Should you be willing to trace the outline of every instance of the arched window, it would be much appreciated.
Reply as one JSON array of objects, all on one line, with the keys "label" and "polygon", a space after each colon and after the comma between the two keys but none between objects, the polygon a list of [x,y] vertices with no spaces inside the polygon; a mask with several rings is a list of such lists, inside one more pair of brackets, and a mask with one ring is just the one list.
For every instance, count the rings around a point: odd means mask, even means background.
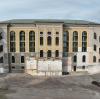
[{"label": "arched window", "polygon": [[34,31],[30,31],[29,34],[29,51],[31,52],[35,52],[35,32]]},{"label": "arched window", "polygon": [[52,55],[51,54],[51,50],[48,50],[47,53],[47,57],[51,57]]},{"label": "arched window", "polygon": [[97,39],[97,35],[98,34],[94,33],[94,39]]},{"label": "arched window", "polygon": [[79,32],[75,31],[73,33],[73,52],[78,52],[78,33]]},{"label": "arched window", "polygon": [[16,32],[12,31],[10,33],[10,41],[15,41],[15,33]]},{"label": "arched window", "polygon": [[15,52],[16,50],[16,46],[15,37],[15,33],[16,32],[12,31],[10,33],[10,52]]},{"label": "arched window", "polygon": [[83,55],[82,60],[82,62],[86,62],[86,57],[87,56]]},{"label": "arched window", "polygon": [[59,50],[56,50],[55,53],[55,57],[59,57]]},{"label": "arched window", "polygon": [[79,32],[75,31],[73,33],[73,41],[78,41],[78,33]]},{"label": "arched window", "polygon": [[84,31],[82,33],[82,52],[86,52],[87,50],[87,33],[88,32]]},{"label": "arched window", "polygon": [[47,39],[47,45],[51,45],[52,41],[52,40],[51,36],[48,36]]},{"label": "arched window", "polygon": [[40,57],[43,57],[43,50],[40,50]]},{"label": "arched window", "polygon": [[96,56],[93,56],[93,61],[95,64],[96,60]]},{"label": "arched window", "polygon": [[26,32],[22,31],[20,33],[20,52],[25,52],[25,33]]},{"label": "arched window", "polygon": [[76,54],[73,58],[73,62],[77,62],[77,57]]}]

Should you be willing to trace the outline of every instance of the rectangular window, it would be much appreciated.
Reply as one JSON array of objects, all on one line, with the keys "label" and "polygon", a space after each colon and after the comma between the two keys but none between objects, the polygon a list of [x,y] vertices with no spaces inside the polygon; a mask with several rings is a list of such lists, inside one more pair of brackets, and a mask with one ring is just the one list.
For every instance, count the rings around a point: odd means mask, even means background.
[{"label": "rectangular window", "polygon": [[43,50],[40,50],[40,57],[43,57]]},{"label": "rectangular window", "polygon": [[21,56],[21,63],[24,63],[25,61],[24,56]]},{"label": "rectangular window", "polygon": [[43,45],[43,37],[40,37],[40,45]]},{"label": "rectangular window", "polygon": [[16,57],[12,56],[12,63],[15,63],[15,58]]},{"label": "rectangular window", "polygon": [[3,63],[3,57],[0,57],[0,63]]},{"label": "rectangular window", "polygon": [[59,45],[59,37],[56,37],[55,41],[56,40],[55,44],[56,42],[56,45]]}]

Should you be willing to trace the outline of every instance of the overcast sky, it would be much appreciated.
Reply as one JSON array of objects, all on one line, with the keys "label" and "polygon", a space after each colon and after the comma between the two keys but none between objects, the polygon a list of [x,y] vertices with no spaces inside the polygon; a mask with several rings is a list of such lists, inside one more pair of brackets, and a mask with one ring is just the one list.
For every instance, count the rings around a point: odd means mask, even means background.
[{"label": "overcast sky", "polygon": [[0,20],[15,19],[31,19],[29,18],[34,19],[76,19],[87,20],[91,21],[98,22],[100,23],[100,0],[1,0],[0,3]]}]

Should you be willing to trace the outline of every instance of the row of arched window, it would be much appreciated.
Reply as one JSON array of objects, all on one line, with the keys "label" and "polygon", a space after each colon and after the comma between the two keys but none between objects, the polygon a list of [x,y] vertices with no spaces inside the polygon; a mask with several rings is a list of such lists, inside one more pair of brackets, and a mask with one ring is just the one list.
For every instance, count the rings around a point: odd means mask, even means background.
[{"label": "row of arched window", "polygon": [[[82,57],[82,62],[86,62],[86,56],[84,54]],[[77,57],[76,54],[73,58],[73,62],[77,62]],[[93,56],[93,61],[95,64],[96,60],[96,56]]]},{"label": "row of arched window", "polygon": [[[65,33],[64,31],[63,39],[64,37],[63,42],[64,46],[63,47],[64,52],[68,52],[69,50],[69,32],[67,30]],[[79,32],[75,31],[73,33],[73,52],[78,52],[78,42],[79,36],[78,38],[78,33]],[[82,52],[86,52],[87,50],[87,33],[88,32],[84,31],[82,33]]]},{"label": "row of arched window", "polygon": [[[34,31],[30,31],[29,34],[29,51],[31,52],[35,52],[35,32]],[[15,33],[16,32],[12,31],[10,33],[10,52],[15,52],[16,50],[16,45],[15,47],[16,41],[15,43],[16,36],[15,38]],[[20,43],[20,52],[25,52],[25,32],[23,31],[21,31],[19,35]]]}]

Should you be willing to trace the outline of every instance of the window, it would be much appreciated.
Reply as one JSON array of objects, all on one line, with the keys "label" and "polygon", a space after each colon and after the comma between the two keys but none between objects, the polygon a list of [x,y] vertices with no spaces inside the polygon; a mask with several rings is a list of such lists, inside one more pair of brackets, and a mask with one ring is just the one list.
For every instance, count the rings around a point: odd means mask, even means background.
[{"label": "window", "polygon": [[50,58],[51,56],[51,50],[48,50],[47,53],[47,57]]},{"label": "window", "polygon": [[15,58],[16,57],[12,56],[12,63],[15,63]]},{"label": "window", "polygon": [[55,57],[59,57],[59,50],[56,50],[55,53]]},{"label": "window", "polygon": [[2,40],[3,36],[1,31],[0,36],[0,40]]},{"label": "window", "polygon": [[40,57],[43,57],[43,50],[40,50]]},{"label": "window", "polygon": [[51,32],[48,32],[48,35],[51,35]]},{"label": "window", "polygon": [[82,60],[82,62],[86,62],[86,57],[87,56],[83,55]]},{"label": "window", "polygon": [[0,57],[0,63],[3,63],[3,57]]},{"label": "window", "polygon": [[59,37],[56,37],[55,39],[56,43],[55,41],[56,45],[59,45]]},{"label": "window", "polygon": [[0,52],[3,52],[3,45],[0,45]]},{"label": "window", "polygon": [[100,59],[98,60],[99,62],[100,64]]},{"label": "window", "polygon": [[100,35],[99,37],[99,43],[100,41]]},{"label": "window", "polygon": [[95,32],[94,35],[94,39],[97,39],[97,36]]},{"label": "window", "polygon": [[99,49],[99,55],[100,53],[100,47]]},{"label": "window", "polygon": [[20,33],[20,52],[25,52],[25,33],[26,32],[22,31]]},{"label": "window", "polygon": [[23,67],[22,65],[21,69],[25,69],[24,65]]},{"label": "window", "polygon": [[82,66],[82,69],[85,69],[85,66]]},{"label": "window", "polygon": [[82,52],[86,52],[87,50],[87,33],[88,32],[84,31],[82,33]]},{"label": "window", "polygon": [[51,36],[48,36],[47,39],[47,45],[51,45],[52,40]]},{"label": "window", "polygon": [[16,51],[16,47],[15,44],[16,46],[15,37],[15,33],[16,32],[12,31],[10,33],[10,52],[15,52]]},{"label": "window", "polygon": [[73,52],[78,52],[78,33],[79,32],[75,31],[73,33]]},{"label": "window", "polygon": [[96,45],[94,45],[94,51],[96,51],[97,47],[96,49]]},{"label": "window", "polygon": [[96,56],[93,56],[93,61],[95,64],[96,60]]},{"label": "window", "polygon": [[21,56],[21,63],[24,63],[25,61],[24,56]]},{"label": "window", "polygon": [[43,37],[40,37],[40,45],[43,45]]},{"label": "window", "polygon": [[73,59],[73,62],[77,62],[77,56],[75,55]]},{"label": "window", "polygon": [[59,32],[56,32],[56,35],[59,35]]},{"label": "window", "polygon": [[69,32],[67,31],[63,33],[63,56],[66,57],[67,57],[67,53],[69,50]]},{"label": "window", "polygon": [[29,51],[31,52],[35,52],[35,32],[34,31],[30,31],[29,34]]}]

